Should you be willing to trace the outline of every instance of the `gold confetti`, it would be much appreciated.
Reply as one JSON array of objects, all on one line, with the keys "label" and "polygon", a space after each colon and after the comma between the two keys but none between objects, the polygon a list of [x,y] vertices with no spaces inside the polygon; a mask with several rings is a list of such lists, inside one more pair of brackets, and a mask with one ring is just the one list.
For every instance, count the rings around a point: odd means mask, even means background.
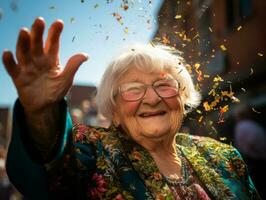
[{"label": "gold confetti", "polygon": [[182,15],[177,15],[176,14],[175,19],[181,19],[182,17]]},{"label": "gold confetti", "polygon": [[202,113],[201,110],[197,109],[196,112],[200,114]]},{"label": "gold confetti", "polygon": [[213,32],[212,28],[210,26],[209,28],[210,32]]},{"label": "gold confetti", "polygon": [[228,111],[229,107],[228,105],[223,106],[225,107],[220,107],[220,113],[224,113]]},{"label": "gold confetti", "polygon": [[201,116],[198,120],[198,122],[202,122],[203,116]]},{"label": "gold confetti", "polygon": [[258,56],[263,57],[263,54],[262,53],[258,53]]},{"label": "gold confetti", "polygon": [[218,75],[217,74],[215,78],[214,76],[213,82],[220,82],[225,81]]},{"label": "gold confetti", "polygon": [[200,65],[200,63],[195,63],[194,66],[196,69],[199,69]]},{"label": "gold confetti", "polygon": [[226,51],[228,49],[224,46],[226,45],[221,44],[223,45],[220,45],[220,47],[222,51]]},{"label": "gold confetti", "polygon": [[239,26],[237,29],[237,31],[240,31],[242,28],[242,26]]},{"label": "gold confetti", "polygon": [[246,89],[245,88],[241,88],[242,91],[245,92],[246,92]]},{"label": "gold confetti", "polygon": [[170,44],[170,40],[165,36],[163,36],[162,40],[163,38],[162,43],[165,45]]},{"label": "gold confetti", "polygon": [[124,32],[126,34],[130,33],[129,32],[129,31],[128,27],[125,27]]},{"label": "gold confetti", "polygon": [[228,139],[225,137],[222,137],[218,138],[222,141],[224,141]]}]

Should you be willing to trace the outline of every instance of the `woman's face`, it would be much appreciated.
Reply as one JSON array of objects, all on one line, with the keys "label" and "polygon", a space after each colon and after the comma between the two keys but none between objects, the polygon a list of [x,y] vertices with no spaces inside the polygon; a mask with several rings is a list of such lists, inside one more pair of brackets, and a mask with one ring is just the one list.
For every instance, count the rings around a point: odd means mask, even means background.
[{"label": "woman's face", "polygon": [[[116,97],[116,106],[113,118],[115,124],[120,124],[124,131],[132,138],[137,142],[141,144],[144,139],[151,139],[160,140],[169,137],[173,138],[176,132],[179,128],[181,124],[183,117],[183,110],[180,99],[179,95],[174,96],[169,98],[162,98],[158,96],[152,87],[148,87],[145,94],[143,98],[137,101],[126,101],[124,98],[123,99],[120,92]],[[170,74],[154,73],[146,73],[136,68],[131,68],[126,74],[122,76],[118,82],[118,87],[127,83],[133,82],[137,82],[145,84],[150,85],[159,80],[164,79],[171,76]]]}]

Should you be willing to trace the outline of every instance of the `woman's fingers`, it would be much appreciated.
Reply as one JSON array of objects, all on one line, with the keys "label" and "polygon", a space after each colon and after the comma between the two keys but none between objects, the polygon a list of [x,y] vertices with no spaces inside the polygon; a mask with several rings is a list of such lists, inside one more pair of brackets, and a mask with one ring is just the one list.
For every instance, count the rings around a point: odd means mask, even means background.
[{"label": "woman's fingers", "polygon": [[58,61],[59,58],[58,57],[60,39],[60,35],[63,29],[63,22],[60,20],[58,20],[54,22],[49,29],[47,39],[45,45],[45,53],[47,53],[52,58],[55,63],[52,63],[56,65],[59,64]]},{"label": "woman's fingers", "polygon": [[24,28],[20,30],[17,42],[16,51],[16,55],[18,62],[18,64],[24,66],[31,62],[30,47],[30,34],[28,30],[29,29]]},{"label": "woman's fingers", "polygon": [[33,55],[33,56],[37,56],[37,57],[43,54],[43,34],[45,26],[45,22],[43,18],[39,17],[34,22],[32,26],[31,33],[31,51]]},{"label": "woman's fingers", "polygon": [[69,80],[72,81],[76,72],[82,63],[86,61],[87,59],[88,61],[88,55],[84,53],[79,53],[81,54],[77,54],[71,57],[68,61],[65,68],[64,69],[62,75],[67,79],[65,80]]},{"label": "woman's fingers", "polygon": [[16,63],[14,58],[12,52],[8,51],[4,51],[2,57],[3,64],[4,64],[6,69],[9,74],[13,79],[16,78],[19,73],[19,71],[20,69]]}]

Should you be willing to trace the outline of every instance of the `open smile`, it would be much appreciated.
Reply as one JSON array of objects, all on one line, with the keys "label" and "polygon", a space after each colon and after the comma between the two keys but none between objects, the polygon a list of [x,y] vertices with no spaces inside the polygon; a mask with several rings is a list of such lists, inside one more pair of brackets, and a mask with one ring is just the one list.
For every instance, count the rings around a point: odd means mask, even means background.
[{"label": "open smile", "polygon": [[146,118],[153,117],[162,116],[166,114],[166,111],[156,111],[152,112],[143,112],[137,116],[140,116],[138,117]]}]

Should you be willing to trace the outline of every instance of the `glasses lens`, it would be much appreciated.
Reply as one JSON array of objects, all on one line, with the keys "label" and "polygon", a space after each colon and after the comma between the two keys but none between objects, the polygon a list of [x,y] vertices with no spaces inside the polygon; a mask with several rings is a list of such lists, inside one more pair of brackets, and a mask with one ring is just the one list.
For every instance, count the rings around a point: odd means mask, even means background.
[{"label": "glasses lens", "polygon": [[129,83],[121,86],[120,91],[121,89],[121,94],[124,100],[130,101],[134,101],[138,100],[142,98],[145,92],[145,85],[141,83]]},{"label": "glasses lens", "polygon": [[176,80],[172,79],[167,79],[169,80],[160,80],[154,83],[153,85],[155,89],[159,96],[164,98],[171,97],[172,97],[178,94],[178,82]]}]

